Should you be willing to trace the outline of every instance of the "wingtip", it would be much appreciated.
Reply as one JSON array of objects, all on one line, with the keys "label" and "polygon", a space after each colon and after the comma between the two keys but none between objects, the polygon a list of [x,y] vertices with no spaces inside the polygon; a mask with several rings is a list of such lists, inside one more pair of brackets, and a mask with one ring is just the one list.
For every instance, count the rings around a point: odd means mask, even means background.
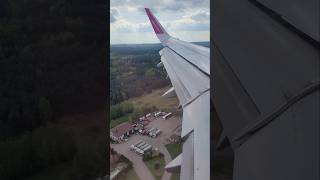
[{"label": "wingtip", "polygon": [[[148,17],[155,33],[158,37],[161,42],[166,42],[169,37],[169,36],[165,30],[154,16],[151,10],[150,9],[145,7],[145,10]],[[158,36],[161,35],[161,37]]]},{"label": "wingtip", "polygon": [[152,26],[156,34],[163,34],[164,32],[164,31],[159,23],[156,19],[153,14],[149,8],[145,8],[147,16],[148,16]]},{"label": "wingtip", "polygon": [[151,10],[150,9],[145,7],[146,8],[144,8],[146,13],[149,14],[147,13],[151,13]]}]

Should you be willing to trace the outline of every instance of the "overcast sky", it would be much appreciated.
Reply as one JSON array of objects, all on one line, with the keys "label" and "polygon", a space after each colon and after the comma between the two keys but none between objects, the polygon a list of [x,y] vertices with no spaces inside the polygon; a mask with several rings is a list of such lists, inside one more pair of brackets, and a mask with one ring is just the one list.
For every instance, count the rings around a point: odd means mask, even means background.
[{"label": "overcast sky", "polygon": [[209,41],[210,35],[210,19],[209,0],[111,0],[110,9],[110,44],[121,44],[160,43],[153,31],[152,27],[144,10],[144,6],[150,8],[156,17],[170,35],[185,41],[193,42],[198,41]]}]

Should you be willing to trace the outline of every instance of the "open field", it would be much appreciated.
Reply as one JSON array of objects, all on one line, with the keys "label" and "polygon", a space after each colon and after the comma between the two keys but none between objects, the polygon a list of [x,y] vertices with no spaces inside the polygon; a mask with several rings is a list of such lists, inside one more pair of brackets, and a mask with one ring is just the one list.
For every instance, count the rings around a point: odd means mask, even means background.
[{"label": "open field", "polygon": [[131,168],[126,175],[126,176],[125,180],[140,180],[136,173],[135,172],[133,168]]},{"label": "open field", "polygon": [[139,97],[129,99],[128,101],[132,103],[136,109],[137,106],[138,108],[156,106],[158,109],[163,110],[169,110],[177,107],[179,103],[177,98],[176,97],[168,98],[164,98],[160,96],[165,93],[170,87],[165,87],[157,90],[153,90],[151,93],[145,94]]},{"label": "open field", "polygon": [[110,125],[110,127],[111,129],[117,126],[122,123],[127,122],[130,120],[130,115],[132,114],[128,114],[126,115],[125,115],[114,120],[111,120]]},{"label": "open field", "polygon": [[[148,167],[156,179],[156,180],[160,180],[164,172],[165,162],[164,157],[156,157],[150,160],[146,161],[145,162],[146,166]],[[158,162],[160,165],[158,169],[155,168],[155,166]]]},{"label": "open field", "polygon": [[170,154],[172,159],[173,159],[179,155],[182,151],[182,144],[180,143],[176,143],[174,144],[169,144],[165,145],[167,149]]},{"label": "open field", "polygon": [[172,173],[171,180],[180,180],[180,174],[178,173]]}]

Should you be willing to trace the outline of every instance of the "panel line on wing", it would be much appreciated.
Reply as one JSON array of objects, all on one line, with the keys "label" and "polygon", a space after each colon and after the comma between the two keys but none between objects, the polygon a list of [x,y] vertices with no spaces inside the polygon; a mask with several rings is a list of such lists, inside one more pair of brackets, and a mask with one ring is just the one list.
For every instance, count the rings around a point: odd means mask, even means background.
[{"label": "panel line on wing", "polygon": [[[210,58],[206,55],[197,50],[195,50],[194,47],[195,47],[199,48],[199,46],[195,44],[191,43],[187,44],[189,45],[188,47],[185,43],[187,42],[181,41],[180,41],[177,39],[173,37],[171,37],[170,40],[175,42],[171,42],[169,43],[174,43],[179,46],[183,46],[182,47],[187,49],[187,50],[199,55],[205,58],[209,58],[208,59]],[[206,47],[202,47],[200,48],[205,48]],[[192,46],[193,48],[189,47]]]},{"label": "panel line on wing", "polygon": [[[173,72],[178,81],[182,88],[184,92],[187,97],[187,99],[190,99],[192,97],[190,93],[186,87],[185,87],[183,82],[181,80],[179,76],[176,72],[176,71],[173,70]],[[174,69],[174,66],[169,62],[171,61],[166,61],[166,63],[171,67],[169,68]]]},{"label": "panel line on wing", "polygon": [[193,63],[177,52],[168,46],[164,46],[166,47],[170,49],[170,50],[176,54],[189,63],[196,68],[201,72],[207,76],[210,77],[210,74],[209,74]]},{"label": "panel line on wing", "polygon": [[175,73],[174,70],[170,64],[169,65],[167,59],[163,56],[162,55],[161,59],[164,64],[164,65],[169,76],[172,84],[176,92],[179,92],[177,93],[176,93],[181,104],[188,101],[188,98],[184,91],[182,82],[178,80],[178,78]]},{"label": "panel line on wing", "polygon": [[184,108],[191,103],[201,96],[201,95],[210,90],[210,88],[207,89],[201,92],[198,93],[200,94],[191,99],[183,105],[181,106]]}]

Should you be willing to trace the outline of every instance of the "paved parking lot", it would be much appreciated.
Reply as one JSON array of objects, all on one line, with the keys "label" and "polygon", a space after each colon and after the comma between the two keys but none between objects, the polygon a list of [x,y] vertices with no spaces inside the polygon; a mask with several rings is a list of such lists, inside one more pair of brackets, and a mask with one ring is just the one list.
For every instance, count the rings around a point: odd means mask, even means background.
[{"label": "paved parking lot", "polygon": [[[163,132],[155,138],[147,137],[149,136],[135,135],[131,135],[128,141],[120,144],[111,144],[111,147],[115,149],[118,152],[122,154],[129,159],[133,163],[133,167],[141,180],[153,180],[155,179],[150,171],[147,167],[142,160],[142,156],[137,155],[137,154],[129,149],[130,145],[142,140],[151,145],[155,148],[159,149],[160,152],[164,154],[165,161],[167,163],[171,161],[171,157],[164,145],[168,143],[167,140],[172,134],[180,134],[181,128],[181,119],[177,117],[172,117],[165,120],[161,118],[154,119],[150,123],[146,128],[154,127],[159,129]],[[166,172],[162,175],[162,180],[170,180],[171,174]]]}]

